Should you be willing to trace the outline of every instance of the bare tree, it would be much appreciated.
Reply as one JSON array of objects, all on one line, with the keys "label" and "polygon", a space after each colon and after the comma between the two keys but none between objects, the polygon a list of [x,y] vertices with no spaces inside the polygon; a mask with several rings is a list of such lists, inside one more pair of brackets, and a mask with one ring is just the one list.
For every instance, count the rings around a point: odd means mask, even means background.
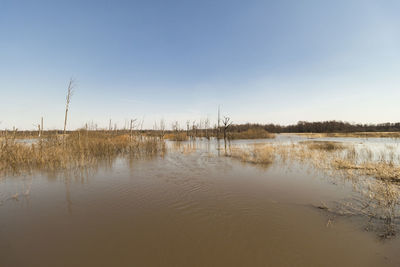
[{"label": "bare tree", "polygon": [[218,116],[217,131],[217,139],[219,139],[220,129],[220,105],[218,105]]},{"label": "bare tree", "polygon": [[205,120],[204,124],[205,130],[205,135],[207,139],[209,139],[208,130],[208,129],[210,126],[210,122],[208,116]]},{"label": "bare tree", "polygon": [[174,121],[172,124],[172,130],[176,132],[177,134],[180,128],[179,123],[178,121]]},{"label": "bare tree", "polygon": [[186,123],[187,128],[186,131],[187,136],[189,136],[190,126],[190,120],[187,120]]},{"label": "bare tree", "polygon": [[33,123],[32,125],[36,127],[37,127],[38,131],[38,137],[40,137],[40,124],[37,124]]},{"label": "bare tree", "polygon": [[140,137],[141,141],[143,138],[143,133],[142,135],[143,131],[144,117],[144,115],[140,123]]},{"label": "bare tree", "polygon": [[224,140],[226,140],[227,135],[227,131],[230,126],[231,126],[233,122],[231,121],[229,117],[225,117],[225,115],[223,121],[222,119],[223,127]]},{"label": "bare tree", "polygon": [[164,119],[161,119],[160,122],[160,138],[163,139],[165,134],[165,123]]},{"label": "bare tree", "polygon": [[192,124],[192,133],[194,140],[197,136],[197,130],[196,121],[193,121]]},{"label": "bare tree", "polygon": [[66,105],[65,116],[64,125],[64,129],[63,133],[65,137],[66,131],[67,119],[69,107],[70,101],[73,94],[73,90],[75,86],[75,81],[71,78],[69,82],[68,89],[67,88]]},{"label": "bare tree", "polygon": [[132,142],[133,133],[133,129],[135,126],[134,124],[137,119],[131,119],[130,122],[130,141]]}]

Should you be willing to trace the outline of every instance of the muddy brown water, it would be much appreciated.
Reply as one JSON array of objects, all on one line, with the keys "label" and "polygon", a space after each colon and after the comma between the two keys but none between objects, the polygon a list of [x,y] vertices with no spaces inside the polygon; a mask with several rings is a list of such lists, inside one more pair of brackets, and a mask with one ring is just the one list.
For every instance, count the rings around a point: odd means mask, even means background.
[{"label": "muddy brown water", "polygon": [[0,266],[400,266],[400,242],[398,238],[382,241],[372,232],[364,230],[363,219],[334,217],[312,206],[324,202],[337,201],[356,194],[346,182],[335,181],[320,174],[296,168],[286,169],[275,165],[265,168],[249,165],[218,155],[215,149],[215,143],[196,142],[195,148],[174,149],[172,144],[170,151],[163,157],[150,160],[140,160],[128,165],[123,159],[116,162],[112,168],[104,168],[86,176],[50,176],[42,174],[18,177],[3,177],[0,183]]}]

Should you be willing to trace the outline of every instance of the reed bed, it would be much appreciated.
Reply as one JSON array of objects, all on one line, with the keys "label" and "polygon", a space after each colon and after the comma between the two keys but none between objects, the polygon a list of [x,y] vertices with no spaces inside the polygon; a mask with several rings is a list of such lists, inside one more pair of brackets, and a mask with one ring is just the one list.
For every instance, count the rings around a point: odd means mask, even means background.
[{"label": "reed bed", "polygon": [[278,158],[282,162],[293,161],[305,163],[315,168],[330,171],[341,171],[349,176],[370,176],[380,180],[386,180],[391,182],[400,183],[400,158],[396,153],[390,152],[384,154],[378,151],[374,151],[368,148],[357,149],[352,145],[347,145],[337,142],[329,142],[320,141],[316,142],[302,142],[294,144],[258,144],[242,147],[232,147],[229,156],[240,159],[245,162],[256,163],[270,163]]},{"label": "reed bed", "polygon": [[35,142],[30,144],[18,142],[14,139],[3,139],[0,143],[0,175],[13,175],[27,173],[31,173],[34,171],[45,171],[52,172],[60,170],[71,170],[81,168],[95,167],[105,161],[109,162],[114,160],[118,157],[126,157],[133,158],[146,157],[163,154],[166,150],[164,141],[157,138],[145,137],[137,137],[126,134],[122,134],[118,135],[105,132],[76,131],[71,133],[66,136],[58,135],[52,135],[41,138]]},{"label": "reed bed", "polygon": [[169,133],[165,134],[164,138],[173,141],[185,141],[189,139],[189,137],[186,132],[175,132],[173,133]]},{"label": "reed bed", "polygon": [[228,134],[228,138],[231,139],[270,139],[275,138],[276,135],[267,131],[263,129],[257,128],[250,128],[250,129],[240,132],[229,132]]}]

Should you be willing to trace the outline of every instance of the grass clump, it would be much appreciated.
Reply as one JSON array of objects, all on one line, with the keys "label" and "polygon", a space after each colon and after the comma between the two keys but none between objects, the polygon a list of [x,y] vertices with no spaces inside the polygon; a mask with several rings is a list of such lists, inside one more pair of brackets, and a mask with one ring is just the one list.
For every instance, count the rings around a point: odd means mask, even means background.
[{"label": "grass clump", "polygon": [[308,148],[311,149],[322,150],[329,151],[342,150],[346,147],[341,143],[339,142],[325,141],[306,141],[300,143],[307,145]]},{"label": "grass clump", "polygon": [[253,145],[249,147],[232,147],[228,156],[237,159],[241,160],[243,162],[257,164],[265,165],[269,165],[273,163],[275,159],[275,150],[273,146],[271,145]]}]

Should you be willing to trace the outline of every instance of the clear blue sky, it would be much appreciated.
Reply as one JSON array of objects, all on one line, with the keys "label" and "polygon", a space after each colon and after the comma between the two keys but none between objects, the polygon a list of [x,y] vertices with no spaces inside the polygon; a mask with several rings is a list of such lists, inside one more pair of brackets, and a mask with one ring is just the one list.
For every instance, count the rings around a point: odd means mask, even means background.
[{"label": "clear blue sky", "polygon": [[217,105],[221,104],[223,114],[231,117],[234,122],[295,123],[299,120],[343,120],[353,122],[373,122],[400,121],[400,1],[375,0],[310,1],[236,1],[232,0],[172,1],[56,1],[34,1],[0,0],[0,129],[16,127],[30,129],[44,116],[45,128],[62,128],[67,83],[71,76],[77,79],[77,87],[71,103],[69,128],[74,129],[92,120],[104,128],[111,117],[120,127],[130,118],[144,119],[146,127],[151,128],[156,120],[165,119],[169,124],[173,121],[199,120],[209,117],[212,123],[216,122]]}]

